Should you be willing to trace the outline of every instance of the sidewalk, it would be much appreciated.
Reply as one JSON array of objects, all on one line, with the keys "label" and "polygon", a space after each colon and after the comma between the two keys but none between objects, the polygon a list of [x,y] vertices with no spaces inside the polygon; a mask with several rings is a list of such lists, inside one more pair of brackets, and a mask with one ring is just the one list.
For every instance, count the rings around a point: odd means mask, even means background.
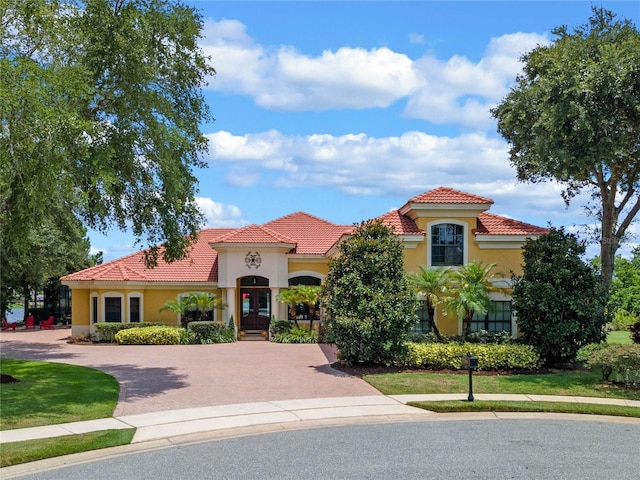
[{"label": "sidewalk", "polygon": [[[466,400],[466,394],[428,394],[424,395],[409,395],[341,397],[257,402],[165,411],[30,428],[0,431],[0,444],[113,429],[137,428],[132,444],[205,433],[223,433],[245,428],[268,427],[269,431],[280,429],[302,428],[358,419],[375,419],[379,421],[434,420],[448,416],[405,405],[409,402],[423,401]],[[537,395],[526,395],[474,394],[475,400],[541,401],[572,402],[640,407],[640,401],[586,397],[576,397]],[[640,425],[640,419],[611,417],[610,421],[623,421]],[[498,416],[490,412],[479,412],[476,417],[489,418]]]}]

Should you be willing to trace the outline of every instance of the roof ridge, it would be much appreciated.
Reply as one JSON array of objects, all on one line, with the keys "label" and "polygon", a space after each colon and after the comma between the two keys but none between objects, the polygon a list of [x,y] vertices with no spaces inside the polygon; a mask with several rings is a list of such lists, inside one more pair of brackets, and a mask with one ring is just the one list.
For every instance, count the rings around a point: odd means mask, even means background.
[{"label": "roof ridge", "polygon": [[[440,186],[436,188],[415,196],[410,199],[407,203],[432,203],[441,204],[452,203],[456,204],[465,203],[473,203],[494,204],[493,200],[489,198],[466,192],[449,187]],[[467,199],[470,201],[464,201],[458,200],[449,202],[441,200],[434,201],[429,197],[436,197],[439,195],[456,195]]]}]

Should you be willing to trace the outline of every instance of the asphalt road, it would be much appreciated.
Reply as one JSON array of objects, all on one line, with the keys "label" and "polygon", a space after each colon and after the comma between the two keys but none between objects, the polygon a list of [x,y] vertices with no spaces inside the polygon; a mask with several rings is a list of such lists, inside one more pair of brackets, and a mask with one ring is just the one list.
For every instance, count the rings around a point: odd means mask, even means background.
[{"label": "asphalt road", "polygon": [[404,479],[533,479],[628,480],[640,478],[640,427],[627,424],[589,421],[528,420],[498,420],[434,421],[329,427],[246,436],[131,454],[20,477],[24,479],[86,480],[91,479],[128,480],[169,479],[243,479]]}]

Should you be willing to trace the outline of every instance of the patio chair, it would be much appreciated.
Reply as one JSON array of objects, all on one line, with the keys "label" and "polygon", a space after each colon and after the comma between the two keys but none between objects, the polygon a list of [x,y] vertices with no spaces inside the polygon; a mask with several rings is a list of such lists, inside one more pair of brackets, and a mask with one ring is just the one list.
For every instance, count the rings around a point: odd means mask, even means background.
[{"label": "patio chair", "polygon": [[33,316],[31,315],[30,315],[26,318],[25,323],[25,329],[27,329],[31,328],[35,329],[35,320]]},{"label": "patio chair", "polygon": [[15,322],[9,323],[3,316],[2,319],[2,323],[1,330],[10,330],[8,329],[15,330],[16,328],[16,324]]},{"label": "patio chair", "polygon": [[55,329],[56,327],[54,323],[54,317],[52,314],[46,321],[42,322],[40,322],[39,327],[40,325],[40,329]]}]

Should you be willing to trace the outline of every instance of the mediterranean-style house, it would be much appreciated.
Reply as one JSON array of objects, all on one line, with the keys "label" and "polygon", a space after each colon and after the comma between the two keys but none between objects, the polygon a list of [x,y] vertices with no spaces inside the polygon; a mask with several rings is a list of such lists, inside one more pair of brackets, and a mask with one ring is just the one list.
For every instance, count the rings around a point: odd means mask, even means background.
[{"label": "mediterranean-style house", "polygon": [[[222,300],[225,307],[210,312],[210,318],[227,324],[232,321],[237,329],[249,332],[267,330],[271,319],[287,319],[290,314],[288,307],[275,300],[279,292],[295,285],[321,285],[328,272],[329,259],[338,254],[337,246],[352,231],[353,226],[335,224],[303,212],[296,212],[261,225],[251,225],[240,228],[212,228],[201,231],[187,258],[169,264],[160,260],[155,268],[146,269],[141,252],[65,276],[61,282],[72,290],[72,331],[73,335],[93,333],[95,324],[103,322],[158,322],[179,324],[178,314],[160,309],[166,302],[193,293],[209,293]],[[392,227],[404,246],[404,266],[406,271],[417,271],[420,266],[454,268],[472,261],[497,264],[496,271],[503,273],[507,283],[511,272],[520,273],[522,268],[521,248],[525,241],[545,233],[546,229],[490,213],[491,199],[443,187],[412,197],[403,207],[378,217],[383,223]],[[495,294],[495,308],[481,318],[473,318],[472,330],[507,331],[516,336],[517,330],[509,295]],[[439,328],[444,335],[461,333],[461,322],[439,310],[436,314]],[[419,321],[412,331],[430,331],[426,308],[419,308]],[[299,309],[297,313],[304,318],[305,311]]]}]

